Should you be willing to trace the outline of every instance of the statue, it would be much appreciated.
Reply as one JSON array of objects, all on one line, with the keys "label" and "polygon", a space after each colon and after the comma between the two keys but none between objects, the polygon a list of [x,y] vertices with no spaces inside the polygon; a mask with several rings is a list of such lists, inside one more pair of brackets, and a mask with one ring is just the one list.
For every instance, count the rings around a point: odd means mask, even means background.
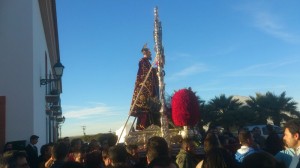
[{"label": "statue", "polygon": [[130,115],[135,117],[137,118],[136,129],[138,130],[142,130],[146,128],[152,124],[159,125],[159,115],[158,110],[156,114],[152,108],[153,103],[157,98],[158,100],[158,80],[156,74],[156,68],[153,68],[150,62],[148,61],[152,59],[151,55],[151,51],[147,48],[147,44],[145,44],[141,51],[143,53],[143,57],[140,59],[139,64],[135,85],[132,101],[130,111]]}]

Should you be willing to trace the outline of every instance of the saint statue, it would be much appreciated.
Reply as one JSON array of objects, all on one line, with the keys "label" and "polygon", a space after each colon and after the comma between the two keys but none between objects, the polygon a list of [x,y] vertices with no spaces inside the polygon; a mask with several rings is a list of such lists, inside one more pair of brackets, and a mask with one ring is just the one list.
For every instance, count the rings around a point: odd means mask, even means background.
[{"label": "saint statue", "polygon": [[159,120],[159,112],[154,112],[153,106],[158,98],[159,92],[158,81],[156,73],[157,70],[151,66],[150,60],[152,60],[151,53],[149,49],[145,44],[141,51],[143,55],[139,62],[139,64],[135,86],[132,100],[131,107],[130,115],[136,117],[137,117],[136,130],[142,130],[146,128],[152,124],[159,125],[160,121]]}]

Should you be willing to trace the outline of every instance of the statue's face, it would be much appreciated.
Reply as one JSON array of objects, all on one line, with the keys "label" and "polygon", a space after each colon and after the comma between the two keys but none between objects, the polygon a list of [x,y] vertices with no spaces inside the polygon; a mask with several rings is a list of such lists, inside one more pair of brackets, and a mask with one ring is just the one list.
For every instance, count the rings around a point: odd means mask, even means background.
[{"label": "statue's face", "polygon": [[152,60],[151,53],[151,51],[149,50],[144,52],[146,53],[144,55],[150,60]]}]

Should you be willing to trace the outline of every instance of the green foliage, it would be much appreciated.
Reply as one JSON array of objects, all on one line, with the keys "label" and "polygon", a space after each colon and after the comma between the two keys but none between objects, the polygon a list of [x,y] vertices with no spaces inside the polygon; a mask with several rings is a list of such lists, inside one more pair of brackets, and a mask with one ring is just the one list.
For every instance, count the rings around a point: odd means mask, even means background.
[{"label": "green foliage", "polygon": [[201,121],[200,125],[205,125],[209,124],[222,126],[226,128],[233,127],[241,127],[248,124],[257,124],[266,123],[268,118],[272,119],[275,125],[280,125],[280,122],[289,120],[296,117],[300,117],[300,113],[297,110],[297,103],[291,98],[286,96],[285,91],[278,96],[270,92],[265,93],[267,94],[262,94],[256,93],[256,97],[250,96],[246,103],[242,103],[235,99],[231,96],[227,97],[223,94],[208,101],[208,103],[203,105],[203,109],[201,109]]}]

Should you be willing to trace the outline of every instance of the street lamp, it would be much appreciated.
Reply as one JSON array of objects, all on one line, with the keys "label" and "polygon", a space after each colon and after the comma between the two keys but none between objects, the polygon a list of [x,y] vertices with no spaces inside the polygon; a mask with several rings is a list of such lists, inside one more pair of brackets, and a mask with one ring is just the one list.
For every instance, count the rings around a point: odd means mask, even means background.
[{"label": "street lamp", "polygon": [[55,74],[56,78],[54,79],[40,79],[40,85],[45,85],[53,81],[57,81],[61,79],[63,73],[64,67],[60,62],[60,61],[56,63],[53,67]]}]

